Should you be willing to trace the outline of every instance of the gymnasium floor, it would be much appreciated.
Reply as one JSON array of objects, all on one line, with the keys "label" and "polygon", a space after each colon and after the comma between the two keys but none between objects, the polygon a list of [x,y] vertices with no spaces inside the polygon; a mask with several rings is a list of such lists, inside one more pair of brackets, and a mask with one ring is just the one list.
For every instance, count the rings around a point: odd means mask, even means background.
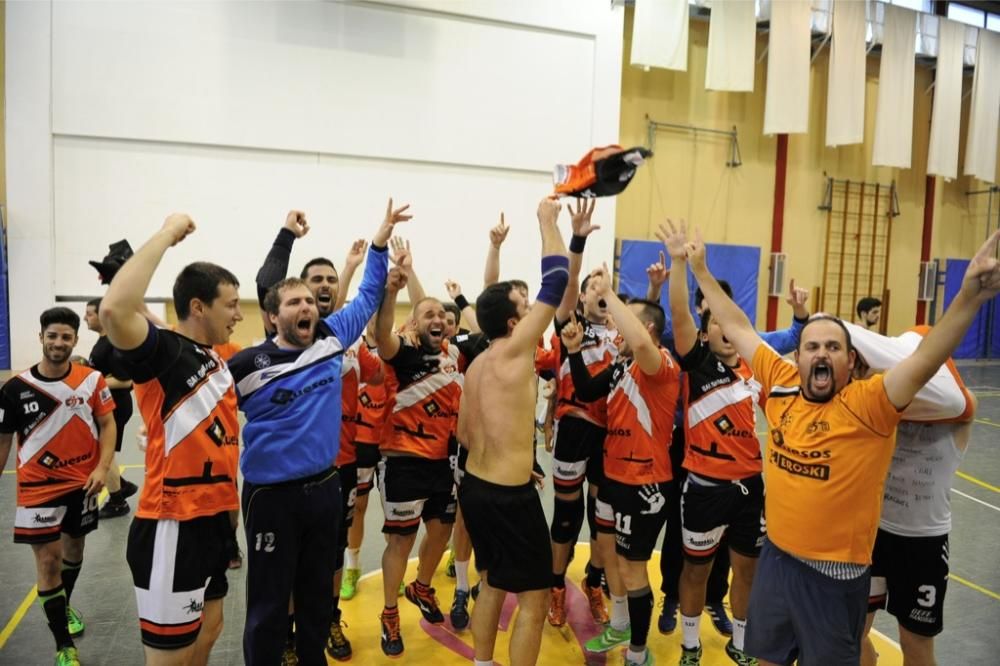
[{"label": "gymnasium floor", "polygon": [[[954,527],[951,538],[951,577],[945,604],[945,631],[937,640],[937,658],[942,666],[997,663],[1000,641],[1000,445],[1000,365],[971,364],[960,367],[963,377],[979,398],[980,406],[970,448],[953,488]],[[134,665],[142,663],[134,597],[123,550],[129,522],[127,517],[103,522],[99,530],[88,537],[84,568],[72,600],[85,617],[87,633],[77,642],[83,664]],[[11,543],[15,501],[13,465],[10,461],[0,483],[0,664],[33,666],[53,662],[53,642],[34,594],[35,569],[29,547]],[[406,646],[403,662],[448,664],[469,663],[471,639],[467,631],[457,635],[445,627],[421,625],[418,611],[404,600],[400,604],[404,622],[403,635]],[[596,633],[577,587],[585,558],[580,556],[570,571],[570,628],[560,632],[545,625],[541,664],[584,663],[580,642]],[[378,646],[377,616],[381,608],[377,571],[362,582],[360,596],[342,604],[357,663],[386,663]],[[229,573],[230,592],[225,605],[226,628],[213,653],[210,664],[242,664],[241,642],[244,604],[244,569]],[[367,515],[362,564],[367,573],[378,567],[383,542],[379,532],[381,511],[374,501]],[[889,638],[877,640],[883,666],[903,663],[892,641],[898,638],[894,620],[881,612],[874,626]],[[126,433],[126,449],[120,461],[126,478],[142,483],[142,454],[134,447],[135,418]],[[722,651],[724,640],[713,631],[707,617],[702,622],[705,666],[731,664]],[[659,664],[675,664],[679,655],[679,635],[661,636],[653,629],[649,643]],[[435,582],[445,612],[453,596],[453,581],[440,574]],[[500,664],[506,655],[507,634],[501,631],[497,652]],[[621,663],[621,656],[615,653],[590,663]],[[551,510],[551,490],[547,485],[542,503]],[[650,566],[654,589],[659,584],[658,568]],[[547,456],[542,452],[539,460],[548,468]]]}]

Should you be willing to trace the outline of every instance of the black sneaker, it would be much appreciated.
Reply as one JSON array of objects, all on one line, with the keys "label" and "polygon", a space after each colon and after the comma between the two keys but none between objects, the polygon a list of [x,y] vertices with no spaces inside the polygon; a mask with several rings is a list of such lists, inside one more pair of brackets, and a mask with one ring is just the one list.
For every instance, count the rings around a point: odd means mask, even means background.
[{"label": "black sneaker", "polygon": [[664,597],[661,601],[661,612],[658,621],[658,629],[661,634],[668,635],[674,632],[677,626],[677,619],[678,601]]},{"label": "black sneaker", "polygon": [[470,620],[470,616],[468,611],[469,591],[456,589],[453,603],[450,612],[450,620],[454,629],[459,630],[465,629],[468,625]]},{"label": "black sneaker", "polygon": [[326,645],[326,652],[332,658],[339,661],[345,661],[350,659],[352,655],[352,648],[350,643],[343,633],[343,628],[348,625],[342,621],[339,612],[331,623],[328,637]]},{"label": "black sneaker", "polygon": [[139,488],[136,484],[131,482],[124,478],[120,478],[120,489],[124,500],[134,495],[138,492]]},{"label": "black sneaker", "polygon": [[424,618],[428,622],[432,624],[438,624],[443,623],[444,617],[439,607],[434,588],[426,588],[426,592],[422,593],[418,591],[417,582],[415,581],[405,587],[405,598],[418,607]]},{"label": "black sneaker", "polygon": [[123,501],[120,503],[113,502],[109,499],[99,511],[98,515],[100,519],[110,519],[126,515],[130,513],[130,508],[127,502]]},{"label": "black sneaker", "polygon": [[383,613],[380,617],[381,629],[381,647],[384,654],[390,657],[397,657],[402,654],[404,650],[404,646],[400,630],[400,620],[398,612],[388,617]]}]

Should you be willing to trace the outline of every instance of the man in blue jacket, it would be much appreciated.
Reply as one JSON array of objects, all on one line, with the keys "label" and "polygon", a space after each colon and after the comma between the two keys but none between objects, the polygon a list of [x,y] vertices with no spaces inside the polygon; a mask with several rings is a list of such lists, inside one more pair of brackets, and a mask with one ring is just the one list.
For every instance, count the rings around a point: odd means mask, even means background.
[{"label": "man in blue jacket", "polygon": [[280,664],[285,645],[289,597],[294,598],[297,625],[296,649],[301,665],[326,665],[324,646],[332,614],[331,592],[337,548],[338,523],[342,520],[340,482],[333,464],[338,451],[341,420],[341,367],[344,352],[360,337],[367,322],[378,308],[387,274],[387,244],[396,223],[409,219],[405,206],[394,210],[390,199],[384,221],[373,238],[358,296],[346,307],[320,320],[315,297],[301,278],[288,278],[272,286],[265,299],[265,312],[277,335],[260,345],[241,351],[229,363],[236,384],[240,408],[247,416],[241,465],[244,481],[242,503],[248,546],[247,612],[243,643],[245,664]]}]

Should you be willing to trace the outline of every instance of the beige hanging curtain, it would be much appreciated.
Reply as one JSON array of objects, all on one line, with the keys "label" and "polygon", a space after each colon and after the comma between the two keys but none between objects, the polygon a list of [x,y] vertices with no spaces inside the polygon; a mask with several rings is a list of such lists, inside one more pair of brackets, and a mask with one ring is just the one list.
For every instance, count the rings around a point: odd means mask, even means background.
[{"label": "beige hanging curtain", "polygon": [[997,152],[998,130],[1000,126],[1000,33],[979,29],[979,34],[972,95],[971,101],[964,173],[988,182],[997,183],[1000,179],[997,174]]},{"label": "beige hanging curtain", "polygon": [[864,137],[866,58],[866,3],[853,0],[837,0],[834,6],[832,43],[829,64],[829,78],[827,94],[826,131],[826,146],[834,146],[863,143]]},{"label": "beige hanging curtain", "polygon": [[938,40],[938,53],[932,111],[927,173],[953,179],[957,177],[960,130],[965,24],[940,17],[939,21]]},{"label": "beige hanging curtain", "polygon": [[689,8],[686,0],[636,0],[633,23],[632,47],[630,61],[632,65],[646,68],[653,67],[684,71],[687,71]]},{"label": "beige hanging curtain", "polygon": [[915,66],[916,12],[886,4],[883,36],[872,161],[873,165],[903,168],[911,168],[911,159]]},{"label": "beige hanging curtain", "polygon": [[808,128],[809,85],[810,81],[811,6],[809,0],[784,0],[772,3],[769,40],[766,96],[765,101],[764,134],[769,135],[784,133],[806,133]]},{"label": "beige hanging curtain", "polygon": [[712,6],[710,18],[705,87],[710,90],[744,92],[752,92],[754,88],[754,72],[756,56],[756,19],[754,2],[715,2]]}]

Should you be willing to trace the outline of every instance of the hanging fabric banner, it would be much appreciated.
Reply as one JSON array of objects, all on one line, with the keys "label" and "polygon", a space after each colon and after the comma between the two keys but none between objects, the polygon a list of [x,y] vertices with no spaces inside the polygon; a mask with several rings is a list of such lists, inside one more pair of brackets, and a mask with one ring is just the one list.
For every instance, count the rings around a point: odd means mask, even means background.
[{"label": "hanging fabric banner", "polygon": [[756,24],[755,7],[753,2],[715,2],[712,7],[710,17],[705,86],[707,90],[746,92],[752,92],[754,88],[754,71],[756,59]]},{"label": "hanging fabric banner", "polygon": [[687,70],[688,33],[689,29],[689,8],[686,0],[636,0],[633,22],[632,45],[630,61],[632,65],[646,68],[655,67],[683,71]]},{"label": "hanging fabric banner", "polygon": [[960,134],[963,63],[965,40],[965,24],[939,17],[938,52],[931,121],[927,174],[953,179],[958,176],[958,158]]},{"label": "hanging fabric banner", "polygon": [[911,168],[912,131],[914,102],[916,24],[917,16],[915,12],[892,5],[886,5],[883,35],[872,160],[873,165],[903,168]]},{"label": "hanging fabric banner", "polygon": [[987,30],[979,30],[979,35],[973,85],[965,159],[964,173],[988,182],[995,183],[1000,182],[997,172],[997,152],[998,130],[1000,126],[1000,34]]},{"label": "hanging fabric banner", "polygon": [[808,126],[809,87],[810,83],[811,3],[807,0],[787,0],[772,3],[769,39],[766,94],[763,133],[767,135],[786,133],[807,133]]},{"label": "hanging fabric banner", "polygon": [[826,145],[832,147],[842,145],[863,143],[864,137],[866,62],[866,3],[849,0],[837,0],[833,8],[833,30],[828,79],[826,123]]}]

